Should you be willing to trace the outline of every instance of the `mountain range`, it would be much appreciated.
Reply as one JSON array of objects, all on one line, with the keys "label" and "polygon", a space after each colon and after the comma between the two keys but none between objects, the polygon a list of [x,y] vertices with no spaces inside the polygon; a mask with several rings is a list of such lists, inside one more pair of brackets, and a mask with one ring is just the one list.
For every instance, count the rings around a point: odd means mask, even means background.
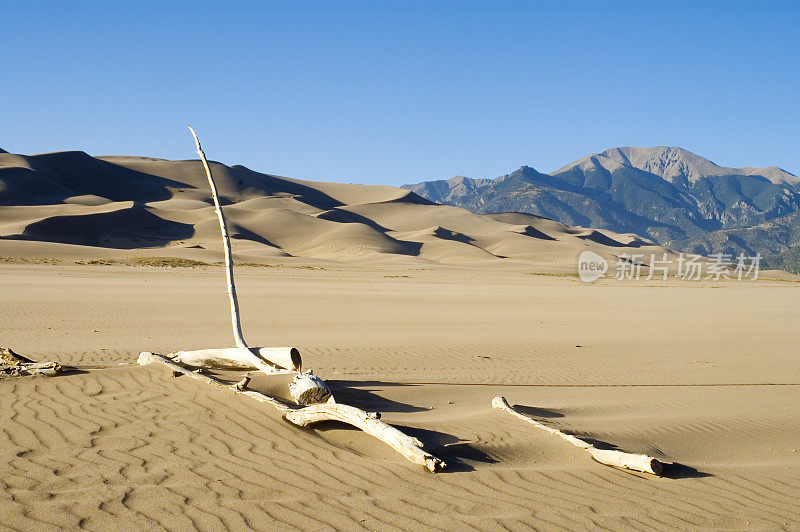
[{"label": "mountain range", "polygon": [[430,181],[403,186],[430,201],[465,208],[478,213],[519,212],[543,216],[568,225],[599,228],[622,233],[635,233],[674,250],[705,255],[723,253],[735,256],[742,253],[750,256],[761,253],[767,265],[797,271],[800,254],[800,177],[777,167],[726,168],[680,147],[619,147],[586,156],[546,175],[528,166],[494,179],[475,179],[459,176],[446,180]]}]

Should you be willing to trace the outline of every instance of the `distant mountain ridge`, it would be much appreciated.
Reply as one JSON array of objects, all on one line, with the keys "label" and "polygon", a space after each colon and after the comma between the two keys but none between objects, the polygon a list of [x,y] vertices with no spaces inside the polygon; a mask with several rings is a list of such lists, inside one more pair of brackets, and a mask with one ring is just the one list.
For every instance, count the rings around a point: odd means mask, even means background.
[{"label": "distant mountain ridge", "polygon": [[677,250],[708,255],[715,253],[778,255],[800,245],[800,177],[777,167],[727,168],[681,148],[660,146],[651,148],[631,147],[613,148],[581,158],[549,174],[540,173],[527,165],[495,179],[475,179],[459,176],[446,180],[424,182],[404,187],[431,201],[466,208],[479,213],[502,212],[523,212],[548,217],[565,224],[599,228],[624,233],[635,233]]},{"label": "distant mountain ridge", "polygon": [[634,147],[621,147],[609,149],[598,154],[591,154],[552,173],[558,174],[577,166],[585,167],[593,165],[600,165],[610,171],[621,166],[631,166],[655,174],[670,182],[685,179],[692,183],[704,178],[728,175],[761,176],[778,185],[785,184],[796,186],[800,183],[800,178],[778,167],[769,167],[759,168],[755,167],[735,168],[720,166],[698,155],[678,147],[659,146],[650,148]]}]

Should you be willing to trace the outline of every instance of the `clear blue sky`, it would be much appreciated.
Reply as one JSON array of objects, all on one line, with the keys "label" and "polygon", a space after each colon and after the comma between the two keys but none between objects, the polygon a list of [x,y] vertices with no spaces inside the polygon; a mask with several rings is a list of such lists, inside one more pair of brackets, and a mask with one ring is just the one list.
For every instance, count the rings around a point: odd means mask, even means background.
[{"label": "clear blue sky", "polygon": [[195,157],[186,122],[196,127],[209,158],[266,172],[301,178],[364,183],[400,184],[455,176],[495,177],[525,164],[547,172],[585,155],[615,146],[679,145],[727,166],[776,165],[800,173],[800,2],[364,2],[197,2],[1,1],[0,147],[19,154],[78,149],[94,154],[124,154],[183,159]]}]

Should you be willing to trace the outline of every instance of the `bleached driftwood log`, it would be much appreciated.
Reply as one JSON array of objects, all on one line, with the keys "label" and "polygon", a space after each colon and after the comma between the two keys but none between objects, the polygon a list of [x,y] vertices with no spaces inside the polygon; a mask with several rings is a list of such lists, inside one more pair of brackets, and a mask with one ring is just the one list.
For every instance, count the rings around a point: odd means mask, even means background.
[{"label": "bleached driftwood log", "polygon": [[591,444],[576,437],[547,426],[519,412],[511,406],[504,397],[497,396],[492,400],[492,407],[501,409],[550,433],[558,436],[572,444],[588,452],[597,462],[614,467],[661,475],[664,469],[663,464],[655,458],[642,454],[636,454],[615,450],[597,449]]},{"label": "bleached driftwood log", "polygon": [[350,405],[331,403],[315,404],[290,412],[284,416],[287,420],[297,425],[303,426],[320,421],[335,420],[349,424],[386,443],[409,460],[425,467],[433,473],[444,469],[446,465],[442,460],[423,450],[423,444],[417,439],[409,436],[394,427],[383,422],[376,416]]},{"label": "bleached driftwood log", "polygon": [[446,466],[443,461],[422,449],[423,445],[418,439],[406,435],[397,429],[380,420],[378,415],[370,413],[352,406],[332,402],[297,408],[291,407],[276,399],[258,392],[246,389],[250,377],[246,376],[239,383],[228,385],[208,376],[190,370],[179,365],[160,355],[148,352],[142,352],[137,360],[140,365],[159,363],[164,365],[177,374],[182,374],[215,387],[226,389],[236,394],[245,396],[271,406],[278,410],[287,421],[302,427],[322,421],[333,420],[349,424],[384,442],[412,462],[423,466],[432,472],[442,471]]},{"label": "bleached driftwood log", "polygon": [[[242,359],[239,347],[232,348],[218,348],[173,352],[168,357],[183,364],[198,367],[205,367],[221,369],[262,369],[256,367],[250,359]],[[270,373],[291,372],[301,371],[302,364],[299,351],[293,347],[276,347],[270,348],[260,347],[249,348],[253,356],[258,356],[277,367],[271,369]]]},{"label": "bleached driftwood log", "polygon": [[62,366],[55,362],[36,362],[16,353],[9,348],[0,348],[0,378],[9,377],[32,376],[52,376],[59,375],[62,371]]}]

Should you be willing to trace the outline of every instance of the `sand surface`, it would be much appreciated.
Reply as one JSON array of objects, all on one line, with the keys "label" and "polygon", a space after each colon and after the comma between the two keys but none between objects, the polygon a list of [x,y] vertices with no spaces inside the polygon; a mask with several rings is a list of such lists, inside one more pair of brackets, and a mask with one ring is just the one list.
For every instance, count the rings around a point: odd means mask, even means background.
[{"label": "sand surface", "polygon": [[[0,343],[32,358],[74,365],[81,371],[55,378],[29,377],[0,380],[0,522],[10,529],[42,530],[63,528],[112,529],[399,529],[667,528],[800,529],[800,326],[800,284],[791,282],[657,282],[584,284],[574,278],[531,274],[531,270],[411,263],[362,265],[287,261],[279,265],[237,269],[245,336],[252,345],[297,345],[308,366],[330,383],[340,401],[383,413],[383,419],[416,436],[452,466],[447,473],[429,474],[363,433],[335,424],[299,431],[253,401],[171,374],[161,367],[134,365],[138,352],[230,346],[231,336],[221,267],[171,268],[26,263],[0,265]],[[601,466],[579,449],[490,407],[493,396],[502,395],[546,423],[578,435],[679,463],[665,479]]]}]

